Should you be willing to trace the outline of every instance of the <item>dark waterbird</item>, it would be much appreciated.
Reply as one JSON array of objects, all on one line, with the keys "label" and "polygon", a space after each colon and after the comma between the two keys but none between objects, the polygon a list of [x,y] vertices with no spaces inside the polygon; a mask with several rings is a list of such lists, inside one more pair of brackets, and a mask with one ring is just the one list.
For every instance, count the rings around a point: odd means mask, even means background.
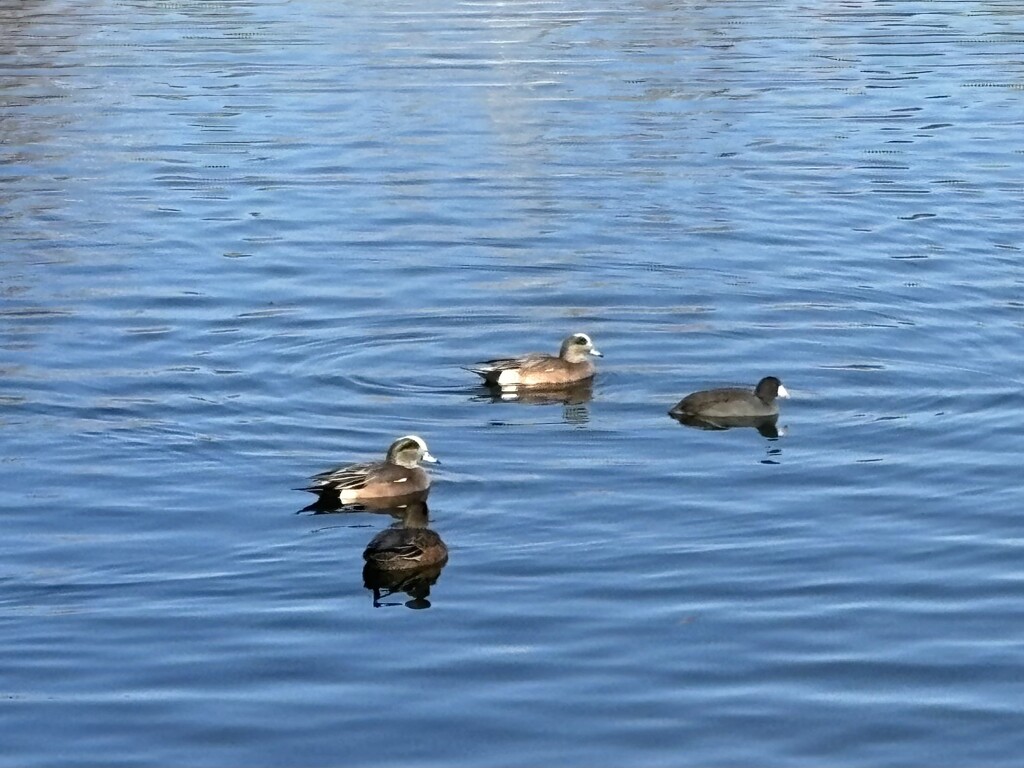
[{"label": "dark waterbird", "polygon": [[394,526],[379,532],[367,545],[363,554],[364,559],[380,570],[395,571],[421,568],[446,563],[448,554],[447,547],[436,532],[428,528],[428,509],[425,502],[409,504],[405,511],[402,521]]},{"label": "dark waterbird", "polygon": [[380,607],[382,597],[398,592],[404,592],[412,598],[405,604],[411,608],[430,608],[429,596],[430,589],[439,577],[448,557],[447,547],[437,533],[428,528],[428,509],[425,502],[412,503],[406,508],[401,522],[376,534],[366,547],[363,556],[366,561],[363,571],[364,586],[373,591],[374,607]]},{"label": "dark waterbird", "polygon": [[753,390],[738,388],[722,388],[699,391],[686,396],[670,410],[669,414],[676,418],[693,417],[714,424],[729,419],[754,419],[777,416],[779,412],[777,398],[788,398],[789,394],[779,379],[773,376],[768,376],[761,379]]}]

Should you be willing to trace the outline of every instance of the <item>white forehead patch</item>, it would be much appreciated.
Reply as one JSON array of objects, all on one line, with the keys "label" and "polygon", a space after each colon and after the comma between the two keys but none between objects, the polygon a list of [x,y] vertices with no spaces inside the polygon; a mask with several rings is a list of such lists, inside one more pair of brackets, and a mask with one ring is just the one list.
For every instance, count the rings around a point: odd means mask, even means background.
[{"label": "white forehead patch", "polygon": [[418,447],[422,450],[426,451],[427,447],[424,440],[418,436],[414,435],[407,435],[399,439],[402,440],[408,440],[416,443]]}]

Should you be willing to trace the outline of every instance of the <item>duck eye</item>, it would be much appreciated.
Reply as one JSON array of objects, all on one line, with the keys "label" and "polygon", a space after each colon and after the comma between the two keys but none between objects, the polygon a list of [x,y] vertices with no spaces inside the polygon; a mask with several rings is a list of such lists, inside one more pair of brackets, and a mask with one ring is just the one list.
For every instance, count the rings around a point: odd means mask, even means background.
[{"label": "duck eye", "polygon": [[577,336],[576,339],[575,343],[579,345],[585,345],[588,343],[588,339],[584,336]]}]

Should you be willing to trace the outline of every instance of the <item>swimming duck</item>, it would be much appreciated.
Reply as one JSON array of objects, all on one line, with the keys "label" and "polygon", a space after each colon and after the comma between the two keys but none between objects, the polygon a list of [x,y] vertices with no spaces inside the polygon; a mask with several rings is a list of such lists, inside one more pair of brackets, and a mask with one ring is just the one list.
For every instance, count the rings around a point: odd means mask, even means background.
[{"label": "swimming duck", "polygon": [[425,502],[408,505],[400,527],[390,527],[380,532],[369,542],[364,551],[363,556],[367,563],[378,569],[387,571],[423,568],[445,563],[448,555],[447,547],[436,532],[428,528],[428,511]]},{"label": "swimming duck", "polygon": [[487,384],[503,387],[557,387],[585,380],[594,376],[597,369],[588,356],[603,357],[594,346],[590,337],[584,333],[574,333],[563,340],[558,356],[542,353],[534,353],[512,358],[499,358],[480,362],[468,370],[482,377]]},{"label": "swimming duck", "polygon": [[367,500],[409,496],[427,491],[431,482],[429,474],[419,465],[421,461],[431,463],[441,463],[431,455],[424,440],[415,434],[397,438],[390,446],[384,460],[358,463],[327,470],[312,477],[310,485],[301,489],[317,494],[320,502],[336,499],[338,504],[345,505]]}]

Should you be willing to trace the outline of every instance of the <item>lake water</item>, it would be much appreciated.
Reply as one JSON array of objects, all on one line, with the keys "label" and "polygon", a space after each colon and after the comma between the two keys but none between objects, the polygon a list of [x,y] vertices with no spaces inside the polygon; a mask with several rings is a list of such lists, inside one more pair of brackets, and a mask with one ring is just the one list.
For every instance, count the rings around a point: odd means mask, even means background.
[{"label": "lake water", "polygon": [[[565,1],[483,2],[0,0],[0,765],[733,766],[1017,766],[1024,748],[1024,539],[1021,396],[1024,385],[1024,9],[1012,2],[643,2],[604,8]],[[374,599],[363,583],[361,549],[393,518],[375,513],[295,514],[311,498],[292,489],[331,465],[380,457],[394,436],[421,433],[438,459],[429,513],[451,556],[435,584]],[[569,332],[586,331],[604,353],[590,398],[540,404],[493,402],[461,366],[503,354],[553,350]],[[703,431],[680,426],[665,411],[690,390],[755,381],[775,373],[790,390],[774,441],[751,429]]]}]

